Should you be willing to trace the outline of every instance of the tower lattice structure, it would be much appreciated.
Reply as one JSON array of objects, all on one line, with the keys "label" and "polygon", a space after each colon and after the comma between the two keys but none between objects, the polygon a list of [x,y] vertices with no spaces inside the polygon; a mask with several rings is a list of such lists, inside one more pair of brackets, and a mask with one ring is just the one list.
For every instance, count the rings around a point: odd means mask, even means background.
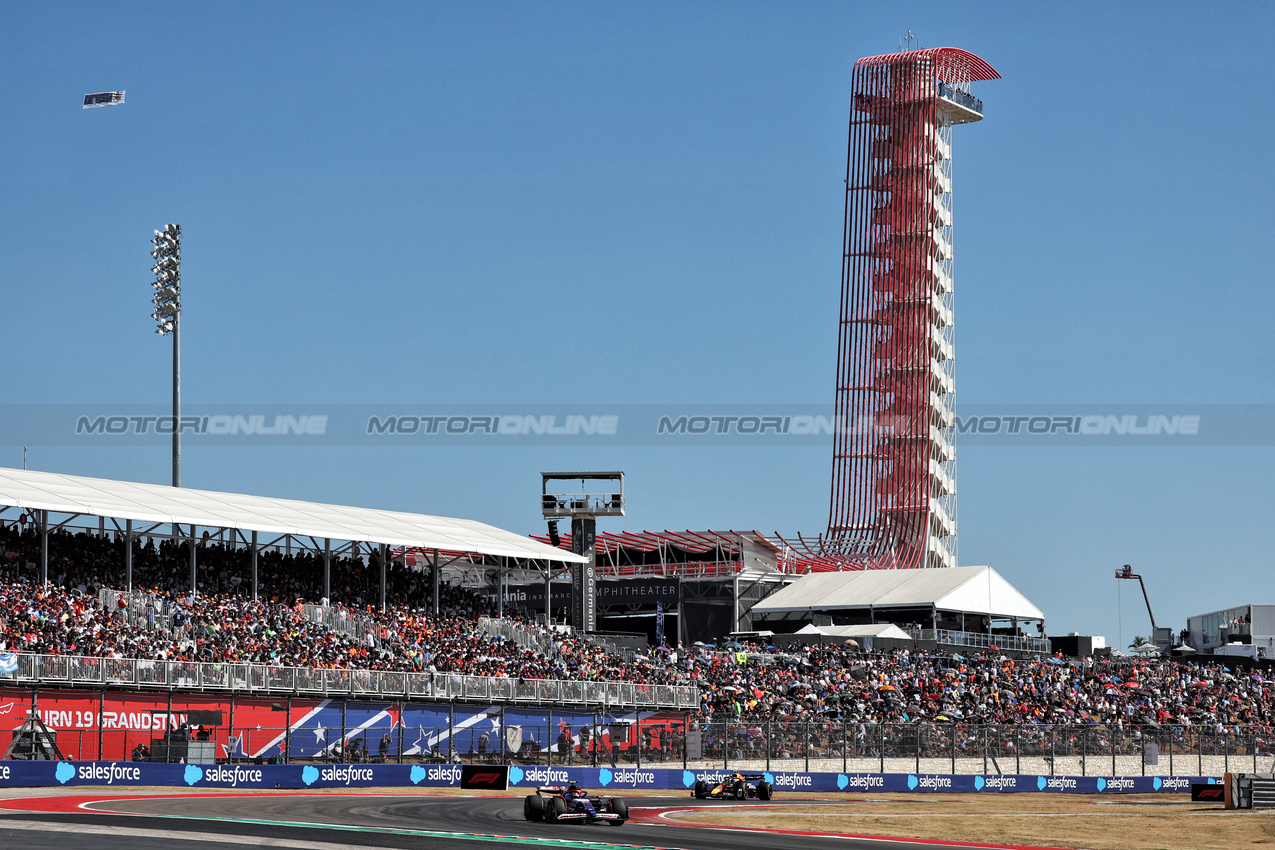
[{"label": "tower lattice structure", "polygon": [[956,48],[934,48],[866,58],[855,63],[847,161],[845,220],[836,399],[837,415],[829,528],[822,548],[839,555],[847,567],[872,569],[956,566],[957,560],[954,348],[951,131],[954,125],[982,120],[982,103],[970,94],[970,82],[999,78],[999,74],[981,58]]}]

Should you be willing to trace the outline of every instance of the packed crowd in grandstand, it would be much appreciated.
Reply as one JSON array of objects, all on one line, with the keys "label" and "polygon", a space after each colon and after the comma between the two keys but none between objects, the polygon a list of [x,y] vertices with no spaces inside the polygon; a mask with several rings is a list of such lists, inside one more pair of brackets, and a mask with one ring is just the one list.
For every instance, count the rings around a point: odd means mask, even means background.
[{"label": "packed crowd in grandstand", "polygon": [[814,645],[779,651],[763,646],[660,648],[647,656],[619,655],[586,641],[523,622],[544,641],[535,651],[481,630],[477,618],[491,613],[480,596],[457,587],[443,587],[439,617],[406,601],[424,605],[426,581],[421,574],[398,567],[389,571],[392,603],[384,612],[367,602],[378,594],[379,570],[346,561],[332,570],[347,605],[331,605],[365,625],[361,638],[316,621],[305,612],[302,599],[315,599],[322,562],[305,555],[262,557],[262,597],[254,602],[244,591],[244,552],[212,543],[199,551],[202,574],[209,575],[204,591],[193,596],[180,582],[186,557],[178,546],[139,544],[134,561],[134,585],[148,587],[145,617],[126,617],[104,604],[99,588],[122,586],[120,544],[89,534],[57,534],[46,589],[35,579],[32,535],[0,528],[0,648],[18,652],[214,662],[248,662],[285,666],[445,672],[529,679],[610,680],[699,686],[702,715],[742,719],[841,719],[859,722],[939,722],[984,723],[1245,725],[1272,722],[1272,681],[1259,672],[1231,674],[1215,662],[1117,659],[1008,658],[997,652],[966,655],[899,651],[872,654],[849,646]]}]

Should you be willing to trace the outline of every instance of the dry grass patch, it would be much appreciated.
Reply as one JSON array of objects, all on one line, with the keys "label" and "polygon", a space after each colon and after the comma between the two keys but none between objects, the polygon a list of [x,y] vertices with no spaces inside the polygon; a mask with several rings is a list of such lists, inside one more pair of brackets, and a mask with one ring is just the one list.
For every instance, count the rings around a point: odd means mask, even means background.
[{"label": "dry grass patch", "polygon": [[1180,795],[1122,795],[1118,798],[1053,794],[899,795],[884,794],[831,804],[736,809],[731,812],[708,810],[675,813],[667,821],[740,827],[826,831],[838,833],[944,839],[984,843],[1029,845],[1096,850],[1225,850],[1262,845],[1275,845],[1275,815],[1258,812],[1225,812],[1219,807],[1183,802]]}]

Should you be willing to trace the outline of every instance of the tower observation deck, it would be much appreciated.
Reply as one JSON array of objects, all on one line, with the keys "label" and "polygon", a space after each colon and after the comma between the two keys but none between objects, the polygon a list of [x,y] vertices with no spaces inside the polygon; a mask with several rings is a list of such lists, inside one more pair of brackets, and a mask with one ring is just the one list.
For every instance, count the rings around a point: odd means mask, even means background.
[{"label": "tower observation deck", "polygon": [[970,93],[970,82],[1000,78],[998,73],[978,56],[955,48],[933,48],[861,59],[855,64],[847,159],[844,244],[836,393],[836,428],[829,527],[821,549],[839,555],[848,568],[881,569],[957,566],[957,544],[954,427],[954,349],[952,205],[952,126],[982,120],[983,104]]}]

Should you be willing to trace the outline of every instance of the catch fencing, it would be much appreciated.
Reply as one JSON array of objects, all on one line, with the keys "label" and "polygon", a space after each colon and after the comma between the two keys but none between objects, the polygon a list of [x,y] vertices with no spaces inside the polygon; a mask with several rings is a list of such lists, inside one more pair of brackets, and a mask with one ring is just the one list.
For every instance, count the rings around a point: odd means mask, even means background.
[{"label": "catch fencing", "polygon": [[887,724],[833,721],[756,721],[718,720],[689,726],[688,762],[691,766],[741,770],[783,770],[934,774],[1025,774],[1069,776],[1134,776],[1211,775],[1240,770],[1256,772],[1275,770],[1275,730],[1268,726],[1153,726],[925,723]]},{"label": "catch fencing", "polygon": [[394,699],[433,699],[503,703],[538,703],[642,709],[699,707],[698,689],[694,687],[609,681],[590,681],[473,676],[450,673],[426,673],[271,666],[257,664],[143,660],[18,653],[16,672],[0,675],[0,683],[102,687],[153,687],[186,690],[241,691],[281,695],[348,696]]}]

